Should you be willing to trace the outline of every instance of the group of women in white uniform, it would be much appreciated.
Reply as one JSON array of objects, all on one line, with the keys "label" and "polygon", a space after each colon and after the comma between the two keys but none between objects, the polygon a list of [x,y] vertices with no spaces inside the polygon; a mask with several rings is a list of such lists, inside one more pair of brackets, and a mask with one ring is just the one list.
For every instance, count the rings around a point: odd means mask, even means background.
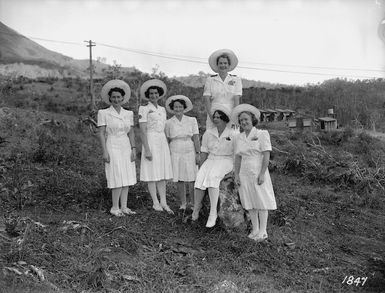
[{"label": "group of women in white uniform", "polygon": [[[271,146],[269,134],[266,130],[259,130],[255,128],[260,115],[258,109],[248,104],[238,104],[242,91],[241,78],[227,73],[235,68],[238,62],[237,58],[231,50],[223,49],[214,52],[209,58],[210,67],[217,73],[207,79],[203,93],[207,112],[206,130],[202,137],[202,142],[200,146],[198,124],[196,118],[183,115],[194,108],[189,98],[182,95],[175,95],[168,98],[165,103],[165,108],[159,105],[158,101],[166,96],[167,90],[166,86],[162,81],[155,79],[146,81],[140,88],[141,97],[148,101],[148,105],[139,107],[138,116],[142,145],[140,168],[140,180],[146,182],[153,202],[153,210],[174,213],[167,204],[166,191],[167,179],[176,182],[182,210],[187,208],[186,189],[190,191],[193,207],[192,220],[198,219],[206,188],[210,199],[210,212],[206,227],[210,228],[216,224],[220,182],[226,174],[234,170],[235,180],[239,187],[239,193],[242,205],[248,211],[252,224],[252,230],[248,237],[260,242],[268,237],[266,231],[268,210],[277,209],[268,167]],[[103,99],[112,106],[98,112],[99,135],[102,147],[108,188],[112,189],[112,206],[110,213],[116,216],[136,213],[127,207],[128,186],[136,184],[136,146],[135,142],[133,112],[121,107],[130,97],[130,87],[122,80],[112,80],[104,85],[101,94]],[[166,110],[174,116],[167,120]],[[244,132],[239,133],[238,124]]]}]

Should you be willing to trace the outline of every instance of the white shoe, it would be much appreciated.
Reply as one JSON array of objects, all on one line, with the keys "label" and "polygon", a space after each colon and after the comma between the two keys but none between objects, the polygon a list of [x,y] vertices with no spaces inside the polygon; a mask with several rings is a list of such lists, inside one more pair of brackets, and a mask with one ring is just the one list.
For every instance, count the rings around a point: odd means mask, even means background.
[{"label": "white shoe", "polygon": [[174,213],[170,208],[168,205],[163,205],[161,206],[163,209],[164,210],[168,213],[170,214],[174,214]]},{"label": "white shoe", "polygon": [[268,237],[267,233],[261,233],[257,235],[254,239],[256,242],[261,242],[265,241]]},{"label": "white shoe", "polygon": [[214,227],[216,223],[217,216],[214,216],[210,215],[206,224],[206,227],[209,228]]},{"label": "white shoe", "polygon": [[127,208],[123,208],[121,211],[125,214],[129,215],[133,215],[137,213],[136,212],[131,210],[132,209]]},{"label": "white shoe", "polygon": [[156,211],[163,211],[163,210],[162,206],[158,203],[159,204],[154,204],[152,208]]},{"label": "white shoe", "polygon": [[255,240],[255,239],[258,235],[259,231],[252,231],[248,236],[248,238]]},{"label": "white shoe", "polygon": [[111,208],[110,213],[115,216],[117,217],[121,217],[124,216],[123,212],[119,209],[115,209]]},{"label": "white shoe", "polygon": [[199,212],[195,213],[194,211],[192,214],[192,221],[197,221],[199,217]]}]

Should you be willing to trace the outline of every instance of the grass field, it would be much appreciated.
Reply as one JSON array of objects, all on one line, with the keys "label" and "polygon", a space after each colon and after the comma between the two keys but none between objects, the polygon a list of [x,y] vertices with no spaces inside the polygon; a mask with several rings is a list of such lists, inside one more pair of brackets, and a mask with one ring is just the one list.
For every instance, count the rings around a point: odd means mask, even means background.
[{"label": "grass field", "polygon": [[[0,292],[232,292],[385,292],[385,223],[384,161],[385,147],[383,142],[365,135],[346,132],[316,136],[270,130],[274,149],[270,168],[279,209],[269,215],[269,241],[257,244],[246,237],[246,231],[229,231],[220,223],[213,229],[204,228],[208,209],[204,209],[198,224],[191,224],[187,215],[179,213],[173,216],[152,211],[150,197],[143,183],[139,183],[129,190],[129,205],[139,214],[120,218],[109,216],[110,195],[105,182],[99,142],[75,117],[13,108],[0,108],[0,135],[6,142],[0,143],[0,211],[2,215],[0,222]],[[178,205],[175,185],[168,183],[168,195],[170,206],[176,211]],[[41,123],[52,118],[61,123]]]}]

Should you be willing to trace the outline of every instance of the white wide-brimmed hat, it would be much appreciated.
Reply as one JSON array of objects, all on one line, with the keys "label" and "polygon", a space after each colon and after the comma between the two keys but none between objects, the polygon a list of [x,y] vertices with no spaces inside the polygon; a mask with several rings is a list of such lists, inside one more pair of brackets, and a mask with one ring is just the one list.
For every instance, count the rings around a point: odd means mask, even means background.
[{"label": "white wide-brimmed hat", "polygon": [[234,70],[238,63],[238,59],[234,52],[228,49],[221,49],[216,51],[211,54],[208,61],[210,66],[213,71],[218,73],[219,69],[218,71],[217,58],[221,55],[226,55],[229,57],[230,61],[228,72]]},{"label": "white wide-brimmed hat", "polygon": [[158,79],[150,79],[152,80],[147,80],[147,81],[143,83],[140,89],[140,95],[142,99],[147,100],[149,99],[145,96],[145,93],[149,87],[154,86],[159,87],[163,89],[163,94],[161,95],[159,95],[159,99],[160,99],[166,96],[167,90],[167,88],[164,82]]},{"label": "white wide-brimmed hat", "polygon": [[113,88],[118,88],[122,89],[125,93],[123,102],[121,103],[124,104],[130,99],[131,95],[131,90],[128,84],[122,80],[110,80],[103,86],[101,92],[101,96],[103,100],[104,101],[109,104],[111,104],[110,100],[108,99],[110,98],[108,92]]},{"label": "white wide-brimmed hat", "polygon": [[220,104],[214,104],[211,106],[210,115],[213,116],[214,112],[218,110],[221,111],[227,115],[230,121],[231,121],[231,111],[226,107]]},{"label": "white wide-brimmed hat", "polygon": [[260,112],[256,107],[249,104],[240,104],[233,109],[231,115],[233,121],[237,124],[239,124],[239,115],[244,112],[249,112],[253,114],[259,122],[260,118]]},{"label": "white wide-brimmed hat", "polygon": [[186,113],[193,109],[193,106],[191,100],[187,97],[183,95],[176,95],[168,97],[165,103],[165,107],[168,113],[175,114],[174,110],[172,109],[171,109],[170,105],[173,101],[177,100],[181,100],[185,101],[186,105],[186,107],[183,112],[184,113]]}]

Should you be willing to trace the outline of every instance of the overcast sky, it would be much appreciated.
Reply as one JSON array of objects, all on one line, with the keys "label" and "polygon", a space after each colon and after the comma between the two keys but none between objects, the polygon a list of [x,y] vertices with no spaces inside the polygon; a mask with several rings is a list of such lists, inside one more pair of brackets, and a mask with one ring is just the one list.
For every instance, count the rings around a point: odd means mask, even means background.
[{"label": "overcast sky", "polygon": [[[212,1],[188,0],[160,1],[109,0],[0,0],[0,21],[20,33],[30,38],[47,48],[77,59],[87,59],[89,53],[84,40],[92,40],[97,44],[93,49],[93,57],[105,57],[108,64],[112,64],[113,60],[124,66],[134,66],[140,70],[150,72],[155,65],[169,76],[195,74],[200,71],[211,72],[206,59],[212,52],[221,48],[228,48],[233,50],[239,58],[239,66],[232,72],[244,78],[264,81],[291,84],[317,83],[327,79],[345,76],[349,79],[358,78],[385,77],[385,40],[381,40],[378,31],[379,25],[385,17],[385,0],[264,0]],[[76,44],[66,44],[60,42],[72,42]],[[45,39],[53,41],[37,40]]]}]

